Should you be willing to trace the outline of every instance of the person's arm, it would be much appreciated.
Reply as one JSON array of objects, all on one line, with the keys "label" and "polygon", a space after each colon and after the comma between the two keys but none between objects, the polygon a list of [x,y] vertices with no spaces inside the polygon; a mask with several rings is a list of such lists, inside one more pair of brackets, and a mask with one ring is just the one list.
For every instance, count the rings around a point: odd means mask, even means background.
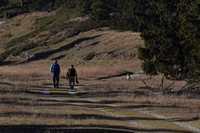
[{"label": "person's arm", "polygon": [[52,77],[53,75],[53,65],[51,65],[50,68],[50,73]]},{"label": "person's arm", "polygon": [[79,83],[78,79],[78,75],[76,69],[75,71],[76,83]]},{"label": "person's arm", "polygon": [[66,77],[67,81],[69,78],[69,73],[67,69]]},{"label": "person's arm", "polygon": [[61,70],[59,65],[57,65],[58,69],[58,73],[60,76],[60,72]]}]

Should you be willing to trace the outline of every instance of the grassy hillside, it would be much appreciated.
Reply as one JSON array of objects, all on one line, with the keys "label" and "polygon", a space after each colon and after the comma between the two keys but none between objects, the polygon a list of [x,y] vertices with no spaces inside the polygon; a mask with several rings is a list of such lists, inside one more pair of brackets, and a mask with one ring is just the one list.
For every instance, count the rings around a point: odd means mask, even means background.
[{"label": "grassy hillside", "polygon": [[18,16],[12,19],[6,21],[6,23],[0,25],[1,30],[0,35],[1,42],[0,43],[1,48],[0,51],[0,58],[2,63],[8,62],[15,63],[37,60],[46,59],[53,60],[51,59],[68,60],[75,60],[79,62],[89,61],[121,59],[124,60],[132,60],[136,57],[137,53],[136,46],[142,44],[143,42],[140,37],[139,33],[128,32],[121,32],[109,30],[109,28],[104,27],[104,24],[92,21],[87,18],[74,18],[70,19],[66,17],[57,18],[58,13],[52,12],[53,13],[41,12],[36,12],[34,13],[26,14]]}]

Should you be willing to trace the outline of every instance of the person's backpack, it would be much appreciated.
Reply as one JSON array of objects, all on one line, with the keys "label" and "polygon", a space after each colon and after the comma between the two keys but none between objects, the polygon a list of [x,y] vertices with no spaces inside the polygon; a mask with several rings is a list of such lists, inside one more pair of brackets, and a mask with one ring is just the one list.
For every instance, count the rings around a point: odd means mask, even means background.
[{"label": "person's backpack", "polygon": [[76,70],[73,68],[69,68],[68,71],[69,76],[71,77],[75,77],[76,75]]}]

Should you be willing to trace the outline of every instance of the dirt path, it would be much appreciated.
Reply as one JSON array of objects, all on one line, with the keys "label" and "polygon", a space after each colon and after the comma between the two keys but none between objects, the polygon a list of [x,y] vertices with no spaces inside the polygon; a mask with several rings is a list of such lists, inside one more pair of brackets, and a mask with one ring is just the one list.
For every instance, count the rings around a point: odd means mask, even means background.
[{"label": "dirt path", "polygon": [[[120,118],[124,121],[127,121],[132,127],[141,129],[141,132],[143,132],[142,129],[148,131],[153,131],[156,129],[152,129],[151,126],[144,125],[140,123],[136,122],[138,121],[126,119],[126,116],[119,115],[114,113],[110,111],[108,111],[103,108],[92,108],[98,111],[104,112],[103,113],[113,117]],[[145,111],[145,109],[144,107],[144,111],[136,110],[140,113],[147,114],[158,119],[163,119],[161,120],[166,121],[176,125],[185,129],[185,132],[187,132],[189,131],[198,133],[200,130],[200,129],[196,128],[191,126],[186,123],[182,122],[178,122],[174,120],[173,121],[168,118],[165,117],[161,115],[149,112],[150,111]],[[64,102],[65,103],[71,105],[82,106],[86,106],[86,104],[81,102],[75,102],[73,103],[72,101],[68,102],[66,100],[62,100],[57,97],[51,96],[49,93],[49,89],[45,89],[42,93],[46,96],[48,96],[55,100]],[[107,105],[107,104],[103,106],[106,106],[115,110],[120,109],[124,109],[114,104]],[[80,101],[81,101],[81,99],[76,93],[72,92],[65,92],[70,94],[72,98],[77,99]],[[92,99],[87,99],[88,102],[96,102]],[[96,104],[98,103],[97,101]],[[102,102],[101,105],[102,107]],[[170,130],[169,132],[171,132]]]},{"label": "dirt path", "polygon": [[[143,114],[147,114],[152,118],[158,119],[172,124],[177,126],[181,128],[179,129],[183,129],[183,131],[180,130],[180,132],[189,132],[199,133],[200,131],[200,129],[192,126],[188,124],[185,122],[181,122],[174,120],[171,119],[159,114],[153,113],[144,108],[141,111],[141,109],[139,110],[135,109],[134,111],[138,111],[136,112]],[[103,108],[99,108],[100,107],[96,108],[92,108],[94,109],[103,112],[108,115],[113,116],[111,117],[121,118],[125,121],[127,121],[132,127],[141,129],[141,132],[146,131],[155,131],[155,129],[150,126],[144,125],[134,120],[130,120],[125,117],[127,116],[120,115],[107,110]],[[50,86],[46,86],[43,88],[47,88],[41,92],[46,95],[47,97],[47,95],[55,100],[62,101],[62,100],[58,97],[56,97],[52,95],[49,94],[49,90],[52,88]],[[112,104],[106,105],[108,104],[102,104],[102,102],[100,106],[104,106],[114,109],[112,110],[124,109],[118,106],[119,105]],[[68,104],[79,106],[86,106],[86,104],[81,102],[74,102],[74,103],[70,101],[70,102],[63,100],[63,102],[67,103]],[[81,99],[77,94],[76,92],[70,92],[69,90],[68,94],[70,94],[72,98],[77,99],[80,101],[81,101]],[[83,99],[93,103],[98,104],[94,99]],[[166,130],[166,132],[173,132],[173,130]],[[179,132],[178,130],[176,131],[174,129],[174,132]],[[159,128],[157,131],[159,132]]]},{"label": "dirt path", "polygon": [[170,122],[185,129],[196,133],[200,133],[200,128],[197,128],[190,125],[185,122],[179,122],[175,120],[171,119],[159,114],[153,113],[144,108],[144,110],[142,111],[136,110],[142,113],[147,114],[159,119],[163,119],[165,121]]}]

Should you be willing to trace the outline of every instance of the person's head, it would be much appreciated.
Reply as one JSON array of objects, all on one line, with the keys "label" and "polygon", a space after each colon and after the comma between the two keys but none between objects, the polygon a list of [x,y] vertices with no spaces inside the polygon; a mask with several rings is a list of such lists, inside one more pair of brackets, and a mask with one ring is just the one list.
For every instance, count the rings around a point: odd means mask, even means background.
[{"label": "person's head", "polygon": [[74,68],[74,65],[71,65],[71,68]]},{"label": "person's head", "polygon": [[54,63],[57,64],[57,60],[55,60]]}]

